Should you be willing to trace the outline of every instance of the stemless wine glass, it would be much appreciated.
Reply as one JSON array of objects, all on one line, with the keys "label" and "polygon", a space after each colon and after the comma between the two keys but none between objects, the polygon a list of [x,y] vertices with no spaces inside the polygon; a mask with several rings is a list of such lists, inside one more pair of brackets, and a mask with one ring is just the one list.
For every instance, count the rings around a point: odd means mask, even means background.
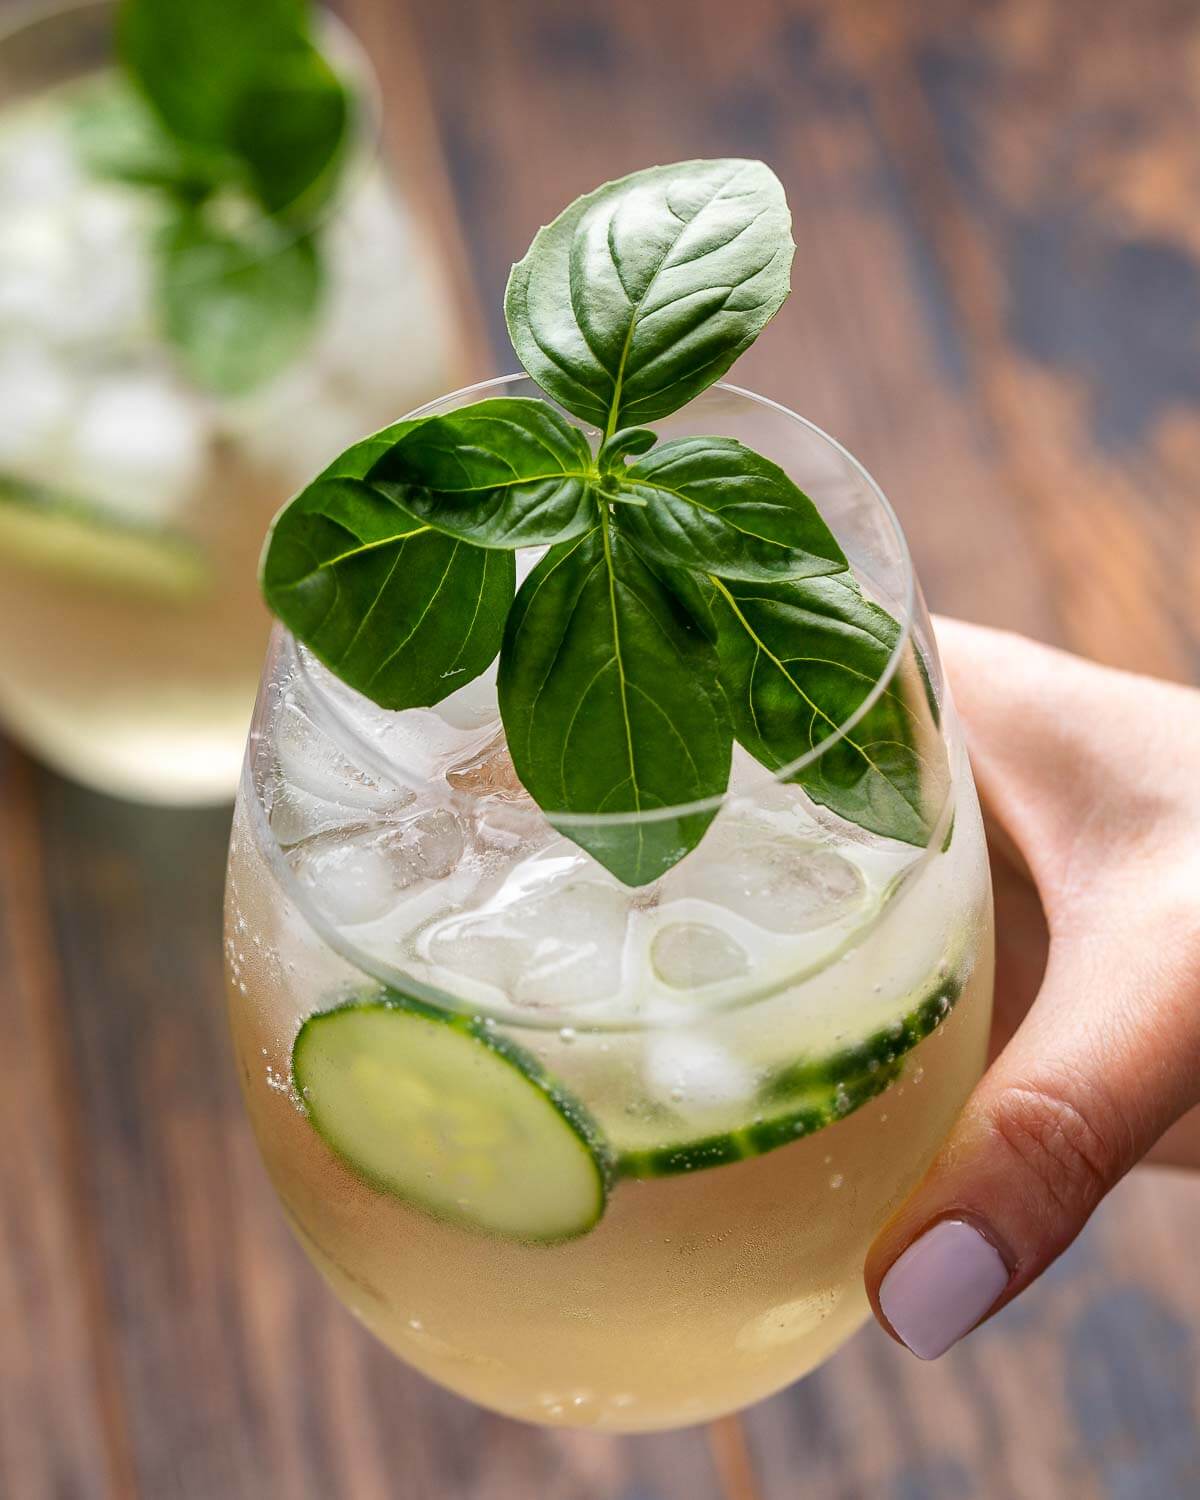
[{"label": "stemless wine glass", "polygon": [[[830,438],[780,405],[718,385],[658,426],[662,436],[729,433],[780,464],[817,503],[866,589],[903,627],[887,669],[855,715],[778,776],[736,751],[731,786],[700,845],[652,885],[627,889],[568,837],[572,818],[548,819],[516,780],[498,714],[494,669],[432,709],[384,712],[342,684],[280,628],[272,639],[235,816],[227,894],[227,952],[233,1032],[249,1110],[269,1172],[300,1242],[339,1295],[394,1351],[429,1376],[487,1406],[528,1420],[636,1431],[699,1421],[750,1402],[801,1376],[844,1342],[867,1315],[861,1268],[872,1237],[925,1169],[984,1065],[992,986],[991,896],[981,819],[964,750],[897,519],[864,469]],[[940,809],[925,849],[870,834],[815,804],[789,776],[829,755],[882,692],[902,692],[923,724],[926,788]],[[441,413],[484,395],[537,395],[522,376],[460,392],[424,410]],[[518,556],[519,577],[540,553]]]},{"label": "stemless wine glass", "polygon": [[[234,793],[268,622],[255,585],[256,561],[266,524],[283,499],[353,438],[452,381],[453,340],[445,292],[405,201],[377,158],[377,93],[368,63],[344,28],[327,19],[322,44],[355,88],[357,125],[335,197],[317,220],[283,231],[263,224],[264,253],[276,255],[303,234],[317,244],[321,278],[317,318],[279,369],[246,391],[215,390],[196,382],[166,331],[167,315],[156,278],[156,249],[176,210],[165,194],[99,176],[84,163],[118,128],[111,0],[7,12],[0,44],[0,720],[59,770],[105,790],[149,801],[187,803],[224,800]],[[193,279],[175,285],[176,314],[209,272],[197,261]],[[265,263],[248,256],[244,273],[253,278]]]}]

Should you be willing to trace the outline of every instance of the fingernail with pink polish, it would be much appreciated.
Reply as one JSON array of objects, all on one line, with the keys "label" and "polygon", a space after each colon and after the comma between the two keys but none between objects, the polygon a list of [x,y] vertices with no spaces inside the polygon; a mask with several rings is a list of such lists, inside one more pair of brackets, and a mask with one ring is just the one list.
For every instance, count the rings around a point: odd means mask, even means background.
[{"label": "fingernail with pink polish", "polygon": [[880,1308],[894,1332],[915,1355],[924,1360],[936,1359],[965,1335],[992,1307],[1008,1283],[1010,1273],[998,1251],[977,1229],[964,1220],[948,1219],[934,1224],[900,1255],[882,1279],[879,1292]]}]

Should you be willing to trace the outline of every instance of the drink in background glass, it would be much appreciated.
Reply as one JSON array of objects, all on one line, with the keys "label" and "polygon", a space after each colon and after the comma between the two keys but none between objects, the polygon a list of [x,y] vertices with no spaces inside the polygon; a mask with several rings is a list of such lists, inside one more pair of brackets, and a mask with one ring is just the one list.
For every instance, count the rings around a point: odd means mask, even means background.
[{"label": "drink in background glass", "polygon": [[[699,1421],[746,1404],[794,1380],[833,1352],[867,1317],[861,1265],[873,1236],[923,1172],[984,1066],[992,977],[991,897],[982,825],[965,752],[898,523],[871,479],[839,445],[780,406],[720,385],[654,427],[663,438],[725,432],[774,460],[816,502],[867,592],[905,627],[888,672],[925,714],[923,756],[942,808],[927,849],[876,836],[840,819],[736,749],[729,793],[699,846],[654,883],[630,890],[554,827],[515,779],[496,705],[495,668],[433,709],[385,712],[343,685],[279,628],[272,639],[235,817],[227,896],[227,957],[232,1025],[246,1098],[268,1170],[301,1243],[338,1294],[399,1355],[435,1380],[489,1407],[531,1421],[637,1431]],[[333,1149],[306,1106],[300,1037],[343,1024],[324,1013],[390,993],[453,995],[463,1019],[411,1028],[410,1076],[397,1088],[383,1038],[348,1061],[349,1084],[391,1130],[441,1130],[462,1155],[408,1202],[380,1181],[367,1122],[355,1118]],[[499,1152],[529,1162],[512,1204],[491,1204],[492,1217],[542,1215],[545,1235],[511,1235],[471,1220]],[[511,1138],[497,1138],[490,1103],[535,1077],[561,1101]],[[539,394],[531,381],[514,377],[450,397],[424,410],[447,411],[482,396]],[[594,1147],[613,1162],[601,1213],[581,1167]],[[453,1067],[423,1057],[429,1036],[449,1032]],[[541,553],[518,554],[518,579]]]},{"label": "drink in background glass", "polygon": [[107,791],[149,801],[187,804],[232,796],[269,621],[256,587],[256,562],[270,517],[288,496],[349,442],[449,383],[453,341],[446,299],[418,224],[378,157],[373,83],[366,61],[344,29],[328,22],[324,45],[360,98],[356,131],[335,196],[313,226],[324,278],[315,325],[285,367],[245,391],[221,393],[192,381],[164,335],[152,257],[166,217],[163,196],[93,174],[83,155],[115,85],[112,4],[92,0],[56,9],[33,9],[0,37],[0,720],[27,746],[63,772]]}]

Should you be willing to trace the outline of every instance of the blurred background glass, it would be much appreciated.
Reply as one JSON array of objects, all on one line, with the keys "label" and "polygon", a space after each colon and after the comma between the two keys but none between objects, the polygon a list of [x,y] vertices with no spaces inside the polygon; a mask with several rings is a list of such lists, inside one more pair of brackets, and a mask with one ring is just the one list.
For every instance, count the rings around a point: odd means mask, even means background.
[{"label": "blurred background glass", "polygon": [[[232,798],[267,621],[256,587],[256,562],[270,517],[285,499],[349,443],[452,383],[452,322],[424,226],[415,221],[401,184],[378,154],[378,87],[364,55],[343,26],[328,20],[323,41],[357,99],[335,193],[309,223],[257,217],[230,257],[197,250],[161,277],[159,253],[192,210],[167,193],[117,176],[109,161],[140,128],[143,106],[113,59],[116,6],[104,0],[18,12],[0,41],[0,716],[29,748],[72,777],[119,795],[156,802],[201,803]],[[253,322],[244,301],[257,288],[277,306],[298,277],[303,301],[315,276],[313,314],[284,308]],[[200,320],[199,337],[181,345],[171,326],[182,317]],[[211,211],[245,216],[246,205],[223,203]]]}]

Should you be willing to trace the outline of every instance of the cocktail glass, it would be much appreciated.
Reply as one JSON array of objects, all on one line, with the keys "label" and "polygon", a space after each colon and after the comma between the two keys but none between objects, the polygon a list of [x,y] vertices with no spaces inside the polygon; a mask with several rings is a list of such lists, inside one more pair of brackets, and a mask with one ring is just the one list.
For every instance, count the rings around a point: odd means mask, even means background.
[{"label": "cocktail glass", "polygon": [[[282,628],[272,638],[236,811],[229,868],[226,941],[233,1034],[248,1107],[268,1170],[299,1241],[337,1293],[390,1348],[428,1376],[486,1406],[531,1421],[635,1431],[696,1422],[744,1405],[800,1377],[839,1347],[868,1315],[861,1270],[870,1241],[927,1166],[984,1065],[992,986],[991,897],[983,831],[969,767],[899,523],[875,483],[839,444],[779,405],[722,384],[657,426],[662,437],[727,432],[774,460],[816,501],[866,590],[903,628],[887,669],[852,719],[817,737],[809,756],[775,776],[737,750],[730,788],[700,845],[652,885],[627,889],[569,837],[580,818],[547,817],[516,781],[497,710],[494,669],[431,709],[384,712],[338,681]],[[823,809],[791,778],[827,758],[883,692],[902,693],[922,725],[926,788],[940,808],[928,848],[877,837]],[[486,395],[538,394],[519,376],[455,394],[424,409],[443,412]],[[519,554],[518,577],[538,558]]]}]

